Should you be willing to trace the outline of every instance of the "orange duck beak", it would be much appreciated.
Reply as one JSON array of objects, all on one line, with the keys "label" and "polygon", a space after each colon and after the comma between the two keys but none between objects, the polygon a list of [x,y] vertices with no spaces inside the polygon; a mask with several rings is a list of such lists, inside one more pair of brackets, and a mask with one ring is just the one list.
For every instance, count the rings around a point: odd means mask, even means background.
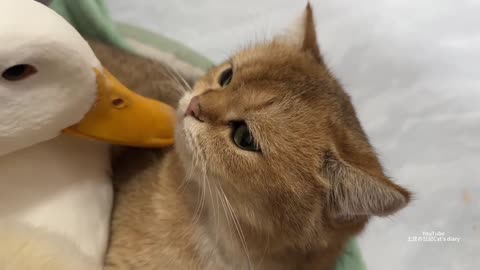
[{"label": "orange duck beak", "polygon": [[175,116],[174,109],[167,104],[154,100],[146,98],[133,92],[127,88],[105,69],[102,71],[95,69],[97,84],[97,101],[91,109],[80,122],[64,130],[65,134],[73,135],[95,139],[115,144],[142,147],[164,147],[172,145],[174,141],[174,134]]}]

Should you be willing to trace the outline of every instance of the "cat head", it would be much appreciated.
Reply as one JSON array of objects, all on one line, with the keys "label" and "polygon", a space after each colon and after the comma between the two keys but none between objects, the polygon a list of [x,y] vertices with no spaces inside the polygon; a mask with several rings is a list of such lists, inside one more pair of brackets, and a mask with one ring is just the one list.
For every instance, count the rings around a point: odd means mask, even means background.
[{"label": "cat head", "polygon": [[313,237],[321,238],[338,230],[342,227],[357,226],[358,231],[370,216],[389,216],[407,205],[410,199],[410,193],[390,180],[384,173],[381,165],[361,126],[349,97],[325,65],[317,41],[311,7],[307,7],[301,21],[293,32],[275,38],[270,42],[257,45],[239,52],[222,64],[213,68],[195,85],[192,93],[188,93],[181,99],[178,110],[177,149],[184,165],[200,185],[209,184],[211,189],[224,192],[242,225],[253,231],[261,231],[292,243],[304,241]]}]

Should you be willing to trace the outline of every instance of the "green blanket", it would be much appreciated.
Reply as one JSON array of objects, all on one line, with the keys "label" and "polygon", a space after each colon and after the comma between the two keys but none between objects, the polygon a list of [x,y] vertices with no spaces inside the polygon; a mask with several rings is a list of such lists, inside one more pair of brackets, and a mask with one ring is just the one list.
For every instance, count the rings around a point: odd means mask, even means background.
[{"label": "green blanket", "polygon": [[[129,45],[126,39],[133,39],[140,43],[146,44],[150,48],[154,48],[173,55],[177,58],[203,70],[211,66],[211,62],[204,57],[179,43],[165,37],[128,25],[114,23],[103,1],[104,0],[53,0],[50,5],[55,10],[67,19],[81,33],[86,36],[98,39],[128,51],[135,52],[135,48]],[[338,259],[336,270],[366,270],[357,242],[353,239],[347,247],[345,253]],[[161,4],[161,0],[157,3]]]},{"label": "green blanket", "polygon": [[53,0],[50,5],[50,6],[59,13],[81,32],[83,35],[98,39],[124,49],[131,51],[131,48],[125,43],[116,26],[110,16],[103,1],[95,0]]},{"label": "green blanket", "polygon": [[103,0],[52,0],[50,6],[70,22],[82,35],[100,40],[107,43],[134,53],[139,51],[127,41],[135,41],[135,44],[142,44],[147,45],[150,53],[163,55],[168,54],[168,59],[174,58],[201,70],[205,70],[212,66],[212,63],[206,58],[187,47],[173,40],[160,35],[155,34],[131,25],[114,23],[105,5]]}]

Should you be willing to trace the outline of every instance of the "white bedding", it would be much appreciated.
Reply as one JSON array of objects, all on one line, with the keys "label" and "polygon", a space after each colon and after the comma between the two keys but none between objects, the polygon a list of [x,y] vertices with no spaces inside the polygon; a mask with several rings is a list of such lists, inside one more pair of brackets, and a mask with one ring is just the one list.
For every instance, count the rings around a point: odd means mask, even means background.
[{"label": "white bedding", "polygon": [[[416,193],[415,201],[398,215],[388,219],[375,219],[360,239],[361,247],[370,270],[431,270],[480,270],[480,0],[313,0],[321,46],[330,66],[352,96],[362,122],[383,160],[389,175]],[[306,1],[282,0],[106,0],[115,19],[137,25],[180,41],[217,62],[225,58],[231,52],[250,42],[268,37],[273,33],[284,28],[302,12]],[[447,236],[460,237],[460,242],[409,242],[409,237],[419,236],[431,231],[443,233]]]}]

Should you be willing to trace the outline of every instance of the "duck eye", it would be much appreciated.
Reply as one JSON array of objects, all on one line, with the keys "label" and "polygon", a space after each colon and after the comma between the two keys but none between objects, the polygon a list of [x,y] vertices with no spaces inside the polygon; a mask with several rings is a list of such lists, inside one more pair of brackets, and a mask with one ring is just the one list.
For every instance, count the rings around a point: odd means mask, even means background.
[{"label": "duck eye", "polygon": [[227,68],[229,69],[224,70],[221,74],[218,81],[221,87],[225,87],[226,86],[231,82],[233,74],[233,69],[231,68]]},{"label": "duck eye", "polygon": [[245,122],[233,122],[232,125],[233,129],[232,136],[233,142],[240,148],[244,150],[258,152],[260,151],[260,147],[259,147]]},{"label": "duck eye", "polygon": [[2,76],[5,80],[10,81],[19,81],[25,79],[34,74],[37,73],[37,69],[34,66],[26,64],[20,64],[13,66],[6,69],[2,74]]}]

